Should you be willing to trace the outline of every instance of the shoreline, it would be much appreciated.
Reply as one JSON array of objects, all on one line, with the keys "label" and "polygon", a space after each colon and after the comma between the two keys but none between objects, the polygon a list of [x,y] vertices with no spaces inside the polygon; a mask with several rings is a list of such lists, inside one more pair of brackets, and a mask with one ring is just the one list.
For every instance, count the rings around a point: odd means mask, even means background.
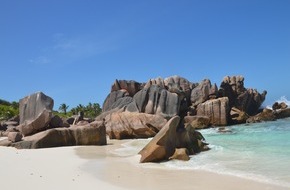
[{"label": "shoreline", "polygon": [[[130,156],[119,156],[113,152],[117,149],[122,148],[123,144],[131,140],[109,140],[108,145],[102,146],[88,146],[64,147],[41,149],[26,149],[20,150],[9,147],[0,147],[0,163],[2,163],[0,171],[2,183],[0,187],[16,189],[20,188],[25,189],[49,189],[56,188],[85,189],[138,189],[142,190],[147,189],[184,189],[213,190],[223,189],[224,190],[230,190],[234,189],[239,190],[251,189],[260,190],[283,190],[289,188],[242,178],[234,176],[220,174],[199,170],[184,170],[160,167],[155,167],[159,165],[153,163],[139,164],[140,155]],[[16,182],[10,183],[11,179],[16,179]]]}]

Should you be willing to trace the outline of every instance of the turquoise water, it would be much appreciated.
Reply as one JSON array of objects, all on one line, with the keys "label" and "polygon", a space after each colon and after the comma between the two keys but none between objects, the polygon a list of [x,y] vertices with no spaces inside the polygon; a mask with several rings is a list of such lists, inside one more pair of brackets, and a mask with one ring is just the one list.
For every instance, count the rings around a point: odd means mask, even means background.
[{"label": "turquoise water", "polygon": [[[233,133],[219,133],[216,128],[201,130],[202,133],[210,145],[211,150],[206,152],[191,156],[190,160],[186,162],[182,161],[171,161],[158,164],[158,166],[162,166],[168,168],[191,170],[204,170],[222,174],[232,175],[240,177],[268,183],[290,187],[290,118],[272,122],[244,125],[240,125],[228,127]],[[124,148],[118,149],[116,153],[122,156],[129,156],[136,155],[151,139],[139,139],[123,144]]]},{"label": "turquoise water", "polygon": [[233,133],[219,133],[215,128],[203,130],[201,132],[204,136],[210,145],[211,150],[191,157],[191,159],[188,163],[179,161],[169,162],[163,164],[167,167],[172,167],[182,169],[200,169],[223,174],[227,174],[269,183],[290,187],[290,119],[285,119],[272,122],[244,125],[240,125],[228,127]]}]

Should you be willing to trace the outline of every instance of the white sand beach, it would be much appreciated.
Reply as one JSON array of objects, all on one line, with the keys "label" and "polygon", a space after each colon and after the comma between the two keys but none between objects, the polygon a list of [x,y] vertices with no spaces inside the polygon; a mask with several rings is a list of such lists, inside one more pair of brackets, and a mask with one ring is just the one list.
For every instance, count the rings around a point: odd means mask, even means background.
[{"label": "white sand beach", "polygon": [[158,168],[158,164],[139,164],[139,155],[129,157],[119,156],[111,152],[121,147],[121,144],[128,141],[122,141],[110,140],[106,146],[61,147],[57,148],[21,150],[7,147],[0,147],[0,160],[1,166],[0,171],[1,189],[43,189],[68,189],[72,190],[77,189],[117,189],[174,189],[223,190],[244,190],[248,189],[263,190],[282,190],[287,188],[254,181],[231,176],[223,175],[202,171],[194,171]]}]

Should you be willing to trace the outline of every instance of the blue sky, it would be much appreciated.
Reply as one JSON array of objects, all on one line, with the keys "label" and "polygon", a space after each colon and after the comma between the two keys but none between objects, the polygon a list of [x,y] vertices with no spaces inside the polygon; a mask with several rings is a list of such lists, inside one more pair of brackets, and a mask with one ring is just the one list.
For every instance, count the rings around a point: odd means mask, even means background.
[{"label": "blue sky", "polygon": [[21,98],[34,92],[41,91],[50,96],[55,100],[54,110],[58,108],[61,103],[65,103],[71,107],[92,102],[102,103],[110,91],[111,84],[117,79],[135,80],[139,82],[145,82],[151,78],[161,77],[165,78],[174,75],[182,76],[193,82],[198,82],[203,79],[208,78],[219,86],[224,76],[241,75],[245,76],[245,86],[249,88],[256,88],[261,92],[266,89],[268,92],[265,104],[271,104],[282,96],[290,97],[290,84],[289,80],[290,62],[290,0],[273,1],[265,0],[182,0],[178,1],[166,0],[66,0],[51,0],[47,1],[31,0],[0,0],[0,56],[1,72],[0,77],[1,85],[0,98],[10,101],[17,101]]}]

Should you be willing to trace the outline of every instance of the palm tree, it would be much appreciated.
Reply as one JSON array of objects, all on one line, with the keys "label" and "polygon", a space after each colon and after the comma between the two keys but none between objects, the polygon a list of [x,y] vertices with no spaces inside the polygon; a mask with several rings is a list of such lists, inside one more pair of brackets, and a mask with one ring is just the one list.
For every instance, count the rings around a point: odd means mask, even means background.
[{"label": "palm tree", "polygon": [[60,105],[59,110],[65,114],[66,115],[67,114],[67,110],[69,106],[68,106],[64,103]]},{"label": "palm tree", "polygon": [[94,111],[95,116],[98,116],[102,111],[102,109],[101,109],[99,104],[97,103],[93,103],[92,107]]}]

